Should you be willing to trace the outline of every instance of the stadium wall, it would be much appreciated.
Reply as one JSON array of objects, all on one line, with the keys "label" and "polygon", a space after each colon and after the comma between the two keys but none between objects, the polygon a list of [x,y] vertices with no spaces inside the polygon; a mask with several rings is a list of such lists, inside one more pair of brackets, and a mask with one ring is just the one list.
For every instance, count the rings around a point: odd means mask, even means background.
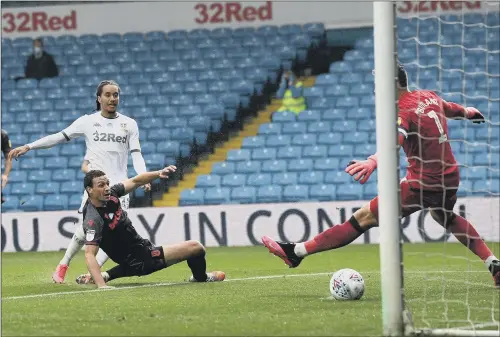
[{"label": "stadium wall", "polygon": [[[172,2],[138,2],[91,4],[73,4],[53,6],[13,8],[2,8],[2,38],[35,37],[43,35],[58,36],[68,34],[76,35],[89,34],[122,33],[133,31],[143,32],[159,30],[166,31],[184,29],[251,26],[297,24],[316,22],[323,22],[327,29],[372,26],[373,18],[373,5],[364,1],[339,2],[335,1],[314,3],[314,1],[293,2],[275,1],[192,2],[187,0]],[[490,1],[401,1],[397,8],[399,15],[417,15],[421,17],[427,14],[460,14],[467,12],[499,11],[499,3]]]},{"label": "stadium wall", "polygon": [[[245,246],[258,245],[263,234],[286,241],[301,241],[310,239],[327,228],[346,220],[367,201],[346,201],[344,202],[263,204],[206,206],[198,207],[142,208],[131,209],[129,215],[139,234],[157,244],[169,244],[190,239],[197,239],[208,247],[227,246]],[[1,235],[2,239],[2,252],[35,251],[58,251],[66,248],[77,225],[82,221],[80,216],[76,211],[21,213],[2,213]],[[500,222],[498,210],[499,198],[463,198],[458,201],[455,211],[473,222],[485,240],[500,242],[500,233],[491,226]],[[408,243],[437,242],[454,242],[455,238],[434,222],[425,210],[414,214],[402,221],[403,240]],[[378,229],[374,228],[356,240],[357,244],[379,243]]]}]

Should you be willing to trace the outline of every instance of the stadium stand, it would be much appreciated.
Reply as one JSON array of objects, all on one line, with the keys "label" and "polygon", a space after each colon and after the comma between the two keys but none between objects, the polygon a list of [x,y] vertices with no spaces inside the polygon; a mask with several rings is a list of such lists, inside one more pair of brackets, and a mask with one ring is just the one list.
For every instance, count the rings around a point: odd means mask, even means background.
[{"label": "stadium stand", "polygon": [[[10,79],[22,73],[23,60],[30,52],[32,39],[2,39],[2,127],[9,132],[14,147],[62,129],[79,116],[91,110],[96,85],[103,77],[116,79],[122,88],[121,111],[138,120],[144,155],[148,168],[152,169],[190,157],[209,142],[212,134],[222,131],[225,122],[237,122],[239,109],[259,109],[270,103],[258,99],[259,95],[275,87],[281,71],[292,68],[295,62],[306,62],[309,48],[318,44],[326,31],[322,24],[271,27],[181,31],[161,32],[95,35],[44,37],[45,48],[55,57],[62,76],[41,81],[23,80],[16,82]],[[373,38],[360,38],[342,60],[331,64],[329,72],[305,81],[304,95],[309,109],[297,116],[288,112],[275,112],[279,105],[275,100],[250,125],[245,125],[237,138],[225,143],[222,150],[196,163],[200,169],[189,176],[192,188],[184,188],[183,180],[155,202],[154,206],[270,202],[289,202],[311,200],[355,200],[371,198],[376,192],[376,175],[365,185],[351,184],[351,178],[342,171],[351,158],[363,158],[375,152],[375,135],[373,85]],[[500,122],[499,106],[485,99],[468,98],[483,96],[498,100],[500,63],[498,57],[486,57],[486,51],[443,48],[442,64],[424,68],[407,62],[415,60],[418,46],[414,39],[408,39],[398,45],[400,61],[405,64],[412,80],[417,79],[423,88],[434,89],[450,100],[478,107],[494,123]],[[83,155],[83,139],[66,145],[30,153],[15,165],[5,194],[9,196],[2,210],[51,210],[76,208],[79,203],[74,193],[83,178],[79,169]],[[500,178],[497,171],[483,171],[467,168],[467,163],[500,165],[499,151],[489,153],[481,141],[499,141],[499,129],[486,125],[469,128],[462,122],[450,122],[451,138],[462,139],[465,131],[468,142],[452,142],[459,163],[463,164],[462,175],[467,178],[460,189],[460,195],[482,190],[499,193]],[[498,50],[500,33],[481,25],[467,25],[463,37],[453,35],[453,28],[442,31],[438,38],[435,19],[424,20],[418,27],[409,19],[405,19],[404,37],[419,36],[420,41],[454,40],[493,43]],[[426,61],[421,55],[438,53],[436,44],[419,48],[421,63]],[[472,72],[476,66],[479,72],[470,77],[462,72],[446,71],[453,68],[460,69]],[[469,23],[483,22],[483,17],[469,13]],[[488,20],[498,25],[499,13],[488,13]],[[493,179],[490,187],[486,185],[485,176]],[[116,64],[109,64],[108,56],[113,56]],[[464,82],[466,96],[459,95]],[[35,175],[30,172],[40,168],[44,169]]]}]

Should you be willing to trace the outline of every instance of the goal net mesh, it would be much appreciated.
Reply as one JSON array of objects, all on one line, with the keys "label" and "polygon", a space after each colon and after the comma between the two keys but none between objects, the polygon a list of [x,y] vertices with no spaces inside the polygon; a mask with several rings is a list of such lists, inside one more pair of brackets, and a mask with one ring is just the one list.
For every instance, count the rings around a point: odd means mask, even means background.
[{"label": "goal net mesh", "polygon": [[[470,221],[495,254],[499,257],[499,248],[500,130],[500,29],[498,3],[473,1],[460,3],[451,1],[412,3],[406,1],[397,5],[396,32],[398,59],[407,68],[411,89],[432,89],[446,100],[478,108],[486,118],[486,124],[474,124],[465,120],[448,121],[449,132],[447,136],[460,167],[461,179],[455,211]],[[493,288],[492,279],[483,262],[457,241],[454,236],[435,223],[428,214],[420,214],[420,227],[423,244],[404,245],[406,272],[404,277],[405,307],[412,315],[414,327],[433,335],[450,328],[446,333],[461,335],[468,334],[467,330],[489,330],[499,336],[500,292]],[[401,157],[401,176],[405,174],[405,158]]]}]

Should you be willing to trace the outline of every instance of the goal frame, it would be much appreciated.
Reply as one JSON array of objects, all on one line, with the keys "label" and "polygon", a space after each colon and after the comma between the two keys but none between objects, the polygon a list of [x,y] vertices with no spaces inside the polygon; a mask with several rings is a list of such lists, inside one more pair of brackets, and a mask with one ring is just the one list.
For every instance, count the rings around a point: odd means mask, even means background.
[{"label": "goal frame", "polygon": [[376,140],[378,163],[379,233],[381,289],[383,336],[498,336],[498,330],[467,330],[458,328],[440,329],[434,329],[430,328],[420,329],[415,328],[412,321],[411,313],[405,309],[403,281],[403,265],[402,244],[400,226],[399,162],[399,148],[397,138],[396,73],[397,61],[396,2],[392,1],[374,1],[373,5],[374,49],[375,80]]}]

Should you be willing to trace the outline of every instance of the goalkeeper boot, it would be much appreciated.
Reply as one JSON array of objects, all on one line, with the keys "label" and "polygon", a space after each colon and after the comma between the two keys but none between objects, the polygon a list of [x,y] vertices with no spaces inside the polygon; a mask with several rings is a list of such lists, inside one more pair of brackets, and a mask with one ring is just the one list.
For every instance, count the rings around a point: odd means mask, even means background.
[{"label": "goalkeeper boot", "polygon": [[294,250],[295,246],[295,243],[290,243],[275,241],[267,236],[263,236],[262,239],[263,244],[268,248],[269,252],[282,259],[290,268],[294,268],[298,266],[301,262],[303,258],[296,255]]},{"label": "goalkeeper boot", "polygon": [[493,261],[492,261],[489,267],[489,271],[490,271],[493,277],[495,283],[495,287],[500,288],[500,262],[499,260],[495,260]]},{"label": "goalkeeper boot", "polygon": [[[225,277],[225,273],[221,271],[214,271],[212,272],[206,273],[207,277],[206,281],[204,281],[205,282],[217,282],[224,281]],[[200,281],[196,280],[192,275],[189,279],[189,282],[203,282],[203,281]]]},{"label": "goalkeeper boot", "polygon": [[59,264],[56,269],[54,273],[52,274],[52,278],[55,283],[63,283],[65,278],[66,273],[69,266],[65,264]]}]

